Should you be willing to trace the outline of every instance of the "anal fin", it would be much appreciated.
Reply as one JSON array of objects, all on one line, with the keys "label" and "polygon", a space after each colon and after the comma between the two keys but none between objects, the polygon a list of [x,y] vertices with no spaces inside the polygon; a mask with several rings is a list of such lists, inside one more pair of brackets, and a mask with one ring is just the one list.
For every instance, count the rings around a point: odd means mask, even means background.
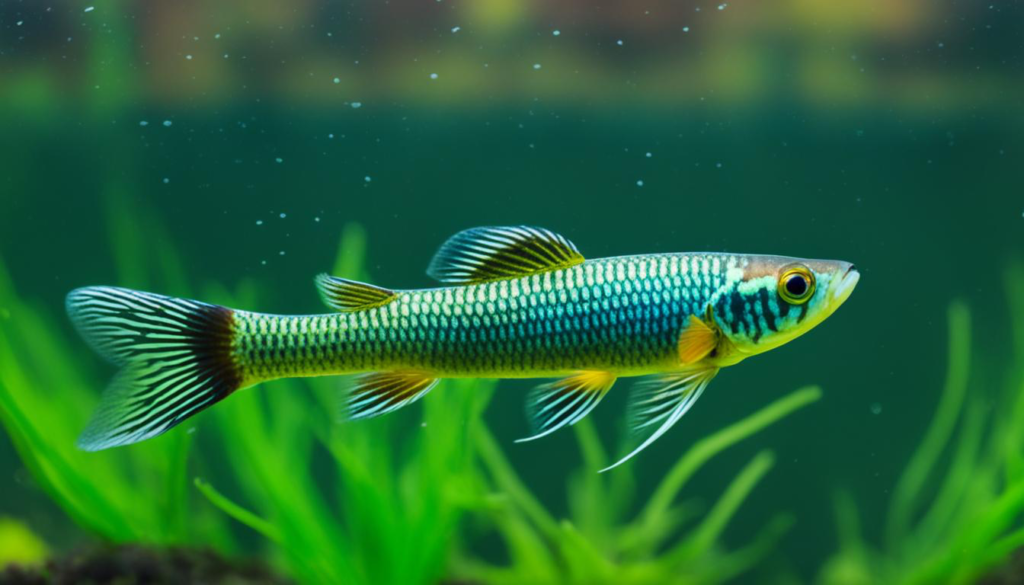
[{"label": "anal fin", "polygon": [[359,376],[354,387],[349,394],[346,403],[346,417],[351,420],[373,417],[394,411],[419,399],[432,389],[439,380],[421,372],[377,372]]},{"label": "anal fin", "polygon": [[604,472],[623,464],[655,441],[671,428],[693,405],[720,369],[713,367],[707,367],[685,371],[671,376],[660,377],[642,381],[635,385],[629,400],[628,413],[628,421],[631,430],[636,433],[645,433],[652,429],[656,429],[640,445],[618,461],[599,471]]},{"label": "anal fin", "polygon": [[539,386],[532,390],[527,400],[527,413],[537,434],[515,441],[522,442],[534,440],[547,435],[567,425],[575,424],[590,412],[600,401],[615,382],[616,376],[608,372],[600,371],[586,371],[562,380]]}]

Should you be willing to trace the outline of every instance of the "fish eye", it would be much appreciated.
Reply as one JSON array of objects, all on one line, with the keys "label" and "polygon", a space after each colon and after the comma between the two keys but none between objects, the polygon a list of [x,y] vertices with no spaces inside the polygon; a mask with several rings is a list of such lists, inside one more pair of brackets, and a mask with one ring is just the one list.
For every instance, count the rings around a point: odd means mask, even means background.
[{"label": "fish eye", "polygon": [[813,274],[807,268],[800,266],[787,269],[779,279],[778,293],[787,303],[797,305],[807,302],[814,293],[815,285],[815,280]]}]

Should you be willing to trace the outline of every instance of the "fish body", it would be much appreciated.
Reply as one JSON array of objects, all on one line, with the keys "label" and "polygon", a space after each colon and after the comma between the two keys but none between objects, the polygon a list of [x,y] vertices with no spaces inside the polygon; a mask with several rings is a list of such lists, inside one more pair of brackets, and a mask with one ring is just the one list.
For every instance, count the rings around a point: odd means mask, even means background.
[{"label": "fish body", "polygon": [[[439,377],[520,378],[555,377],[586,370],[611,371],[621,377],[665,373],[690,365],[680,363],[678,340],[691,315],[704,315],[708,306],[714,307],[715,325],[736,342],[728,352],[706,357],[705,362],[718,366],[731,365],[759,350],[759,344],[803,321],[809,314],[807,303],[794,307],[776,299],[773,281],[752,285],[747,275],[764,261],[760,257],[706,253],[702,254],[656,254],[590,260],[575,266],[522,277],[460,286],[397,292],[391,303],[359,311],[305,316],[284,316],[236,311],[232,317],[235,334],[234,357],[249,384],[276,378],[393,370],[419,370]],[[790,264],[799,260],[778,257],[764,260],[772,264]]]},{"label": "fish body", "polygon": [[848,298],[860,276],[851,263],[772,256],[706,253],[640,255],[586,260],[566,238],[538,227],[477,228],[457,234],[442,247],[428,271],[449,287],[396,291],[322,274],[316,282],[332,314],[294,316],[262,314],[111,287],[89,287],[69,293],[68,312],[87,340],[124,368],[79,443],[86,450],[136,442],[163,432],[236,390],[277,378],[361,374],[347,399],[348,417],[361,418],[387,413],[419,399],[441,378],[561,378],[538,387],[527,400],[538,438],[582,418],[593,409],[618,378],[645,376],[630,402],[631,427],[654,432],[630,457],[658,437],[685,413],[720,369],[786,343],[820,323]]}]

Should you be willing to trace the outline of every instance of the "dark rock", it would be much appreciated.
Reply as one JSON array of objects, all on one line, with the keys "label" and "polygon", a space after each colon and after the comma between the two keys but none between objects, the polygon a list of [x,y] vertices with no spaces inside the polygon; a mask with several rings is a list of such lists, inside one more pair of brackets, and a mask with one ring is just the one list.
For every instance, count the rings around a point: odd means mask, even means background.
[{"label": "dark rock", "polygon": [[199,550],[175,547],[163,549],[134,545],[122,545],[81,550],[49,560],[43,567],[23,567],[12,565],[0,571],[0,585],[156,585],[189,583],[215,585],[283,585],[290,582],[272,572],[266,565],[256,562],[240,562],[227,559],[210,550]]}]

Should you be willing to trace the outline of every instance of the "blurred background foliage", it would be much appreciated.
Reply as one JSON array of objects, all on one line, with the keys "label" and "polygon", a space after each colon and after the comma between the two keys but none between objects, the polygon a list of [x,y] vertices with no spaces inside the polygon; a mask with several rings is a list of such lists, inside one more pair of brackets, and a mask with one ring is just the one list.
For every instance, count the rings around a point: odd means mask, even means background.
[{"label": "blurred background foliage", "polygon": [[216,106],[259,99],[309,106],[348,106],[358,102],[374,108],[386,103],[489,107],[526,98],[569,101],[599,107],[634,101],[673,106],[711,101],[736,104],[795,99],[821,108],[874,104],[940,110],[963,107],[1016,105],[1022,81],[1004,73],[1022,66],[1017,55],[1023,12],[1018,2],[972,3],[909,1],[816,2],[805,0],[770,2],[714,2],[657,0],[597,4],[581,0],[554,3],[525,0],[338,2],[308,0],[284,5],[267,1],[156,4],[111,0],[102,3],[62,2],[45,5],[8,1],[3,6],[5,56],[0,100],[27,113],[41,113],[41,107],[83,101],[96,108],[115,108],[141,103]]},{"label": "blurred background foliage", "polygon": [[[1021,314],[1004,276],[1023,248],[1024,2],[920,1],[753,2],[464,0],[177,2],[0,0],[0,345],[6,437],[0,438],[0,519],[0,560],[32,560],[98,538],[168,544],[197,541],[237,555],[271,550],[275,565],[301,578],[432,579],[442,574],[496,582],[647,578],[671,567],[673,547],[706,552],[692,579],[848,583],[945,577],[969,580],[999,562],[988,555],[955,556],[958,531],[1002,554],[1017,545],[1017,425]],[[78,340],[62,315],[63,296],[76,285],[115,284],[277,312],[321,312],[310,277],[329,268],[398,288],[431,285],[422,272],[437,244],[462,227],[517,223],[543,225],[569,236],[587,256],[705,249],[840,258],[856,262],[865,276],[848,305],[808,337],[722,374],[685,422],[623,473],[598,478],[589,473],[622,436],[623,396],[613,393],[582,427],[533,444],[511,445],[525,430],[521,402],[527,381],[448,387],[418,409],[360,427],[330,425],[338,381],[271,384],[222,405],[184,432],[116,453],[87,456],[70,447],[110,373]],[[821,383],[824,398],[805,414],[786,418],[704,461],[694,454],[734,424],[792,398],[786,391]],[[684,461],[703,463],[673,491],[660,489]],[[669,512],[657,526],[648,515],[652,501]],[[933,573],[913,572],[924,558]]]}]

